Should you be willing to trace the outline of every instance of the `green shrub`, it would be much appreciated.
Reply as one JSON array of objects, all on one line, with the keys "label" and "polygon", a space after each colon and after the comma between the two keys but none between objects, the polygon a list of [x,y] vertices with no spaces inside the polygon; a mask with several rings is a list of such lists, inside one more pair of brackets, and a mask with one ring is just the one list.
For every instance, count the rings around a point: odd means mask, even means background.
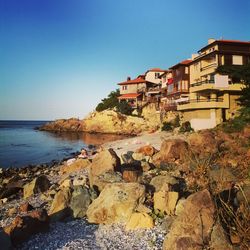
[{"label": "green shrub", "polygon": [[118,88],[117,90],[110,92],[110,93],[107,98],[102,99],[102,101],[97,105],[96,110],[96,111],[100,112],[107,109],[111,109],[117,106],[119,103],[118,97],[120,96],[120,92]]},{"label": "green shrub", "polygon": [[242,131],[245,126],[250,123],[250,108],[248,107],[244,108],[243,107],[240,111],[240,115],[237,117],[229,121],[222,124],[222,130],[227,133],[231,133],[238,132]]},{"label": "green shrub", "polygon": [[131,106],[124,100],[122,101],[119,103],[118,103],[116,107],[117,107],[117,111],[123,114],[127,115],[131,115],[133,110]]},{"label": "green shrub", "polygon": [[183,133],[185,132],[189,132],[193,131],[193,130],[189,121],[187,121],[183,123],[182,124],[179,131]]},{"label": "green shrub", "polygon": [[163,131],[172,131],[173,130],[173,126],[171,122],[163,122],[163,125],[161,129]]}]

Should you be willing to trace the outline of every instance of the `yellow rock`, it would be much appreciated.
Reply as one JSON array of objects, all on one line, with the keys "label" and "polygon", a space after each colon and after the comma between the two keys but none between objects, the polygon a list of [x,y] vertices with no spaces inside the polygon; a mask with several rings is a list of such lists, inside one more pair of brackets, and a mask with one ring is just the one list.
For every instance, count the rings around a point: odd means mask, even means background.
[{"label": "yellow rock", "polygon": [[165,190],[161,190],[159,191],[154,193],[154,209],[162,212],[166,212],[169,215],[174,215],[174,213],[176,205],[178,198],[178,192],[169,192]]},{"label": "yellow rock", "polygon": [[61,166],[60,170],[60,174],[70,174],[70,173],[84,169],[88,166],[91,164],[89,163],[91,163],[89,159],[77,159],[77,160],[73,162],[73,163],[69,165],[65,165]]},{"label": "yellow rock", "polygon": [[154,227],[154,223],[152,217],[151,217],[146,213],[133,213],[130,219],[126,225],[126,230],[130,230],[146,228],[150,228]]}]

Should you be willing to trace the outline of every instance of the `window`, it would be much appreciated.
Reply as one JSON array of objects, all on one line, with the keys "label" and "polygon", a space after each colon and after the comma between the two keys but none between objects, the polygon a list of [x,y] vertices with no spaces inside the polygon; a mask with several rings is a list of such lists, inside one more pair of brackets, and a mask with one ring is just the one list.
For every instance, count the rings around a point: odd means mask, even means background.
[{"label": "window", "polygon": [[155,73],[155,79],[158,79],[160,75],[160,73]]},{"label": "window", "polygon": [[187,67],[185,67],[185,74],[188,74],[189,72],[189,68]]},{"label": "window", "polygon": [[232,64],[235,65],[243,65],[243,60],[242,56],[234,55],[233,54],[232,60]]},{"label": "window", "polygon": [[127,85],[123,85],[122,88],[122,90],[127,90]]}]

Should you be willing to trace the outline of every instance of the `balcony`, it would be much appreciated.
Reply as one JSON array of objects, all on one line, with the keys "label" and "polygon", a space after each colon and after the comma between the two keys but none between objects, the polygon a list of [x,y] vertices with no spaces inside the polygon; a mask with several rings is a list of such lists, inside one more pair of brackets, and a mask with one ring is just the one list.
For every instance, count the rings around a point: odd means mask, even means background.
[{"label": "balcony", "polygon": [[181,102],[178,103],[177,110],[179,111],[186,110],[199,109],[203,109],[222,108],[229,108],[229,103],[227,102],[222,98],[212,98],[208,99],[193,99]]},{"label": "balcony", "polygon": [[240,83],[232,83],[229,79],[227,86],[226,85],[223,87],[218,84],[213,80],[206,80],[191,84],[190,88],[190,92],[197,92],[210,90],[225,91],[223,90],[232,91],[241,91],[243,87],[244,89],[244,84]]}]

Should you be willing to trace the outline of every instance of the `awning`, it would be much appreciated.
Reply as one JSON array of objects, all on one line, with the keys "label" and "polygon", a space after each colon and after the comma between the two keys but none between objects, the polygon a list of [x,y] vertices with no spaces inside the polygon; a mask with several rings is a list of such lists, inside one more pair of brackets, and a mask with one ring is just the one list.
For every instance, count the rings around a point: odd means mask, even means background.
[{"label": "awning", "polygon": [[131,94],[125,94],[118,97],[118,99],[121,99],[119,100],[124,99],[135,99],[141,95],[142,94],[133,93],[129,93]]}]

